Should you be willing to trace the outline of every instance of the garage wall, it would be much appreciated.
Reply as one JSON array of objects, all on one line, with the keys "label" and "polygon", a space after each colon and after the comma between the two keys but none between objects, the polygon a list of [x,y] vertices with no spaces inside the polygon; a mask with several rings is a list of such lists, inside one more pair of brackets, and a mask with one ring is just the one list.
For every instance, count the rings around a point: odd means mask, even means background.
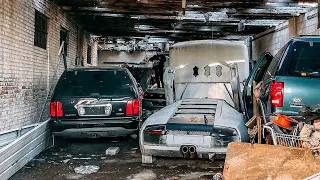
[{"label": "garage wall", "polygon": [[136,63],[140,62],[144,60],[146,56],[149,57],[156,53],[154,52],[146,52],[136,51],[131,53],[124,51],[99,51],[99,55],[98,58],[99,64],[103,64],[105,62],[129,62]]},{"label": "garage wall", "polygon": [[[52,79],[53,72],[57,65],[58,59],[58,53],[60,45],[60,33],[61,27],[65,28],[69,33],[67,62],[69,67],[73,67],[75,63],[77,42],[77,25],[50,0],[0,0],[0,131],[11,129],[36,122],[40,114],[40,110],[43,105],[45,97]],[[44,14],[48,19],[47,49],[43,49],[39,47],[34,46],[35,22],[35,9]],[[61,62],[59,74],[63,71],[63,64]],[[48,115],[48,111],[46,111],[46,118]]]},{"label": "garage wall", "polygon": [[291,19],[277,26],[255,36],[253,40],[252,45],[253,59],[256,60],[264,51],[268,51],[274,55],[278,52],[278,50],[288,42],[291,38],[300,36],[301,35],[319,35],[318,24],[318,9],[314,8],[313,10],[305,14],[298,17],[291,18]]}]

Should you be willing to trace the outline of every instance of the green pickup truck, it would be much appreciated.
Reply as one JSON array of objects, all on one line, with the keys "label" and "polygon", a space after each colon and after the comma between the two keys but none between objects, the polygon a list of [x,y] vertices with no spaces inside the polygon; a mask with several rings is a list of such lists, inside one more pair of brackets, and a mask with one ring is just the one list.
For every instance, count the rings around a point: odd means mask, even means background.
[{"label": "green pickup truck", "polygon": [[283,47],[279,51],[274,57],[268,52],[266,52],[257,60],[252,72],[245,83],[243,94],[243,98],[247,116],[248,118],[253,116],[253,106],[252,99],[253,93],[252,86],[254,80],[256,83],[262,82],[263,84],[261,100],[266,114],[270,114],[275,112],[286,115],[293,116],[298,116],[299,108],[313,106],[320,103],[320,38],[311,37],[309,38],[304,37],[302,38],[296,38],[292,39]]}]

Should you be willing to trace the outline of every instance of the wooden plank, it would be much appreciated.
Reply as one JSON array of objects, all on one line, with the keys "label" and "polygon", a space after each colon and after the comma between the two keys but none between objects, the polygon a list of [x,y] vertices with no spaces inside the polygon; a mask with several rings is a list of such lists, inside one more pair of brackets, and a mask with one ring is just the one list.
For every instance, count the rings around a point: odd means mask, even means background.
[{"label": "wooden plank", "polygon": [[46,131],[41,134],[41,135],[34,139],[28,144],[26,145],[22,148],[15,152],[11,152],[12,154],[11,156],[4,161],[2,162],[0,162],[0,174],[13,165],[22,158],[29,152],[33,150],[35,148],[40,144],[45,141],[49,136],[50,138],[50,131],[48,128]]},{"label": "wooden plank", "polygon": [[12,154],[14,152],[16,152],[28,144],[33,140],[39,136],[45,131],[48,129],[49,129],[49,120],[48,120],[44,122],[19,138],[14,141],[10,144],[0,149],[0,162],[2,162],[9,158]]}]

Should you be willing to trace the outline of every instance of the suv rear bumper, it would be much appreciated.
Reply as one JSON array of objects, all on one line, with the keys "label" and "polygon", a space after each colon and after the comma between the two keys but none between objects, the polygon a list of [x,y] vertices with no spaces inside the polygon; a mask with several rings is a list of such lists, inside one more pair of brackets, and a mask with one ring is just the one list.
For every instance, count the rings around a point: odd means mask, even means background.
[{"label": "suv rear bumper", "polygon": [[51,127],[52,133],[55,136],[70,138],[88,138],[109,137],[114,137],[125,136],[133,134],[138,133],[139,120],[135,120],[131,118],[125,118],[123,119],[68,119],[66,120],[52,119]]}]

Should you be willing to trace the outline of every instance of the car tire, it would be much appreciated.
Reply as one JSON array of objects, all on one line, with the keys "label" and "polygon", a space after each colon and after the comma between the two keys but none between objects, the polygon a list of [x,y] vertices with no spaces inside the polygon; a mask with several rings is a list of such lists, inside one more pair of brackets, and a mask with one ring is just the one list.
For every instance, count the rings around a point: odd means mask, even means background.
[{"label": "car tire", "polygon": [[68,142],[70,141],[66,139],[61,137],[54,136],[53,138],[54,142],[54,147],[57,148],[64,148],[68,147],[70,142]]}]

